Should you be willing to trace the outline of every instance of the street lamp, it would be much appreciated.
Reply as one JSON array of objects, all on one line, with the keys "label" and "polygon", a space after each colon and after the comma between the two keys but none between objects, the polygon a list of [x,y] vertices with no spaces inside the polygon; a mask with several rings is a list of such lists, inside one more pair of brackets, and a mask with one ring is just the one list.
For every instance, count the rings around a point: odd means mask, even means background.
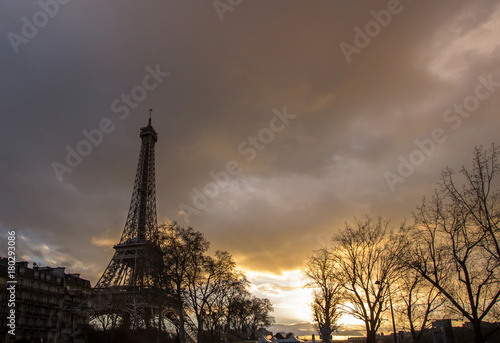
[{"label": "street lamp", "polygon": [[71,342],[74,343],[74,298],[78,295],[79,291],[80,290],[71,289],[67,287],[65,289],[66,293],[70,296],[72,305],[70,309],[71,315]]},{"label": "street lamp", "polygon": [[[397,343],[398,343],[397,335],[396,330],[395,322],[394,317],[393,306],[391,294],[390,290],[390,286],[388,283],[388,290],[389,298],[391,313],[392,322],[394,338],[394,342]],[[382,286],[382,282],[378,280],[374,283],[377,284],[375,285]]]}]

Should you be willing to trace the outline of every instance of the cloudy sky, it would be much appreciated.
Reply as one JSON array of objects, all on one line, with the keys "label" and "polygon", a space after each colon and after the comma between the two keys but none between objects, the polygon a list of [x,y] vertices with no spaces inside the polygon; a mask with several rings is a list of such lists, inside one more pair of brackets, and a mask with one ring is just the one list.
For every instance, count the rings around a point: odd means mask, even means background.
[{"label": "cloudy sky", "polygon": [[410,214],[422,197],[432,192],[443,168],[469,165],[474,145],[499,143],[500,73],[500,7],[498,1],[396,1],[295,0],[145,1],[118,0],[81,2],[65,0],[28,1],[5,0],[0,15],[1,94],[0,159],[0,253],[5,256],[7,230],[16,230],[18,258],[53,266],[64,266],[95,283],[114,253],[112,246],[119,241],[129,206],[140,147],[139,129],[147,124],[149,108],[153,108],[153,125],[160,137],[156,146],[157,209],[160,223],[173,220],[203,232],[214,249],[228,250],[251,278],[256,295],[273,300],[277,323],[288,324],[308,321],[307,298],[299,278],[306,257],[326,243],[345,221],[364,215],[383,216],[396,225]]}]

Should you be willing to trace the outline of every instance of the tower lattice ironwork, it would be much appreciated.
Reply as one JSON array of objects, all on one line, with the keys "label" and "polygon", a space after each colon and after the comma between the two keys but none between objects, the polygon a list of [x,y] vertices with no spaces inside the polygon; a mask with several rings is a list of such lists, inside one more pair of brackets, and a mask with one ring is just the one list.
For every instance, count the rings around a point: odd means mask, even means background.
[{"label": "tower lattice ironwork", "polygon": [[[157,223],[155,177],[155,144],[158,139],[157,133],[151,126],[151,112],[148,125],[142,128],[140,133],[141,147],[132,197],[124,229],[119,243],[114,246],[115,252],[109,264],[94,288],[93,306],[95,316],[112,314],[118,314],[122,319],[121,325],[129,328],[139,328],[158,327],[162,317],[167,320],[174,326],[178,326],[179,322],[172,299],[158,283],[163,263]],[[187,342],[195,343],[193,338],[196,331],[196,327],[186,314],[185,328]],[[161,326],[166,327],[164,321]]]},{"label": "tower lattice ironwork", "polygon": [[157,140],[157,134],[152,126],[150,117],[148,126],[141,128],[140,136],[142,141],[132,197],[128,214],[123,233],[119,243],[114,246],[115,253],[107,268],[96,285],[95,289],[118,287],[123,289],[146,288],[151,288],[155,286],[155,275],[159,270],[159,256],[155,180],[155,158],[154,147]]}]

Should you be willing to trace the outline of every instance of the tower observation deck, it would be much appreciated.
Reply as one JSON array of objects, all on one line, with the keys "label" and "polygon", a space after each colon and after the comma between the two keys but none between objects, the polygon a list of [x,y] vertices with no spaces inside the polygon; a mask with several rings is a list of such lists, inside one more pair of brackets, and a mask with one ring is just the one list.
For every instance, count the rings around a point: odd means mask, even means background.
[{"label": "tower observation deck", "polygon": [[186,342],[193,343],[196,331],[196,327],[187,314],[183,315],[183,320],[179,320],[178,311],[178,305],[169,294],[171,294],[160,281],[164,267],[157,222],[155,178],[155,145],[158,139],[157,133],[151,125],[151,113],[148,124],[140,129],[141,146],[131,201],[124,229],[119,243],[114,246],[115,252],[111,260],[94,288],[93,301],[93,312],[95,317],[103,316],[116,315],[121,318],[120,326],[129,329],[145,329],[171,326],[178,329],[180,324],[184,329]]}]

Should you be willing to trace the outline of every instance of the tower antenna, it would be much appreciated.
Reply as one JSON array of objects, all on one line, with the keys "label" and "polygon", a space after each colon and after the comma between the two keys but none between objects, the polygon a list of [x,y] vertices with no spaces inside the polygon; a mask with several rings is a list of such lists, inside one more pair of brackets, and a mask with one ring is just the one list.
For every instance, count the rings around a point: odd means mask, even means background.
[{"label": "tower antenna", "polygon": [[[163,254],[160,244],[156,208],[155,161],[155,145],[158,138],[157,133],[151,125],[152,109],[149,109],[149,125],[140,129],[141,146],[130,206],[122,235],[118,244],[113,246],[115,252],[110,262],[95,286],[92,301],[92,306],[94,313],[106,315],[112,313],[119,317],[124,328],[143,329],[156,326],[161,332],[162,310],[173,314],[178,300],[171,298],[169,289],[165,289],[166,285],[161,283],[160,274],[164,269]],[[184,332],[177,316],[168,319],[185,338],[179,341],[187,343],[195,343],[198,329],[185,312],[183,316]]]}]

